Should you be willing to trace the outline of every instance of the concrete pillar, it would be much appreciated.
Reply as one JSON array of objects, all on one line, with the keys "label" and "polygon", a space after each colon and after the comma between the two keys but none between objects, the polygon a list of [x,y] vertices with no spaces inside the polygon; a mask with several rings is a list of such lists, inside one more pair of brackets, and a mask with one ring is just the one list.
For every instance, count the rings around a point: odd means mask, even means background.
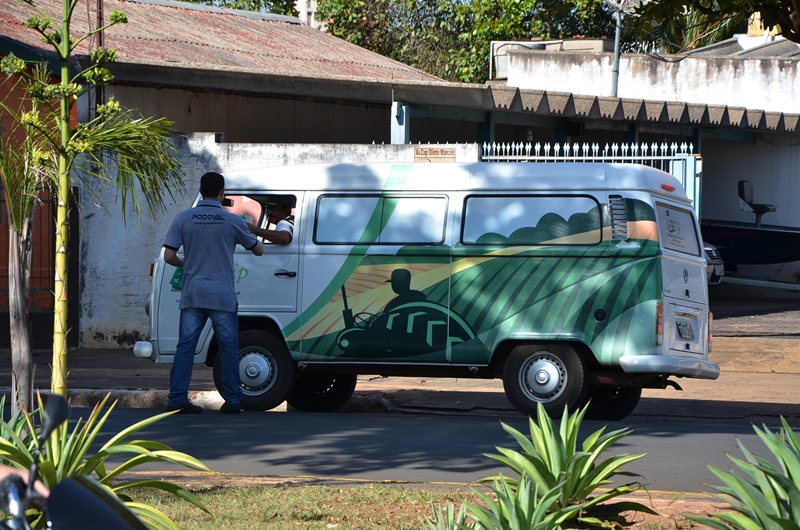
[{"label": "concrete pillar", "polygon": [[391,110],[392,114],[391,119],[391,132],[390,136],[392,144],[406,144],[410,142],[410,114],[408,106],[400,102],[393,101]]}]

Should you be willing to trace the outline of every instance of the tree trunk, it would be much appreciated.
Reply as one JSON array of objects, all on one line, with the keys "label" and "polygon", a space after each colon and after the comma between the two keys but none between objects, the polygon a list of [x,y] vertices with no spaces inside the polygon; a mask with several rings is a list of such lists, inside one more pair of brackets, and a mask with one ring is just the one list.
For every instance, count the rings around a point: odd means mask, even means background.
[{"label": "tree trunk", "polygon": [[62,156],[59,178],[56,215],[55,268],[54,296],[53,362],[52,366],[51,391],[67,398],[67,360],[68,304],[67,287],[68,253],[67,249],[69,233],[68,214],[69,192],[69,176],[66,162]]},{"label": "tree trunk", "polygon": [[[67,398],[67,378],[68,284],[67,278],[68,262],[69,224],[68,216],[70,196],[70,163],[64,150],[68,146],[72,134],[70,98],[60,97],[58,127],[59,125],[61,151],[58,158],[58,184],[57,182],[54,299],[53,355],[51,385],[51,392]],[[71,41],[70,26],[72,2],[64,1],[60,34],[61,40],[57,46],[60,62],[60,85],[67,94],[71,77],[70,68]]]},{"label": "tree trunk", "polygon": [[9,251],[8,274],[9,296],[10,337],[12,357],[12,414],[22,410],[31,411],[33,406],[33,367],[28,320],[28,304],[30,289],[30,272],[32,248],[32,230],[35,202],[29,216],[24,220],[21,232],[17,232],[12,226],[9,231]]}]

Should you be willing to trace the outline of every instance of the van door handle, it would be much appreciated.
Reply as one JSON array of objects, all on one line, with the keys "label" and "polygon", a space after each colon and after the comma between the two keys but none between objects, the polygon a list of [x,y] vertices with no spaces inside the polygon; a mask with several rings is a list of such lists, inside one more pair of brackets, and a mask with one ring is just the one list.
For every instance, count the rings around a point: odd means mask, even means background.
[{"label": "van door handle", "polygon": [[285,271],[280,271],[282,272],[278,272],[274,273],[274,276],[279,277],[286,277],[293,278],[297,276],[297,272]]}]

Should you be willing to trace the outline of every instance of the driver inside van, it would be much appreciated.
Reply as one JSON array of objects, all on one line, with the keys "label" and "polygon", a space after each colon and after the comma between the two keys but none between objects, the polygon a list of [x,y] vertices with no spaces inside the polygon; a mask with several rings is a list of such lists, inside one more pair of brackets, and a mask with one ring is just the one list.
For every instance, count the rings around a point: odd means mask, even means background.
[{"label": "driver inside van", "polygon": [[293,197],[285,196],[283,197],[274,197],[267,205],[268,226],[274,225],[275,229],[261,228],[249,222],[247,223],[248,227],[253,234],[269,242],[282,245],[288,245],[293,240],[294,216],[292,213],[294,202]]}]

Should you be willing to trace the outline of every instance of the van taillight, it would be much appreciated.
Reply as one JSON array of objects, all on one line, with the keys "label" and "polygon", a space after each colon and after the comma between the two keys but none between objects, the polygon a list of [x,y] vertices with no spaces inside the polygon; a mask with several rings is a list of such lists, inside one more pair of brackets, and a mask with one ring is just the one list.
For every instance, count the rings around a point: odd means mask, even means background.
[{"label": "van taillight", "polygon": [[664,317],[663,312],[663,302],[658,301],[656,311],[656,344],[660,346],[663,342],[663,321]]},{"label": "van taillight", "polygon": [[153,263],[150,264],[149,272],[149,276],[152,277],[154,273],[154,268],[155,264]]},{"label": "van taillight", "polygon": [[708,352],[710,353],[712,350],[713,335],[712,331],[713,319],[713,313],[709,311],[708,316]]}]

